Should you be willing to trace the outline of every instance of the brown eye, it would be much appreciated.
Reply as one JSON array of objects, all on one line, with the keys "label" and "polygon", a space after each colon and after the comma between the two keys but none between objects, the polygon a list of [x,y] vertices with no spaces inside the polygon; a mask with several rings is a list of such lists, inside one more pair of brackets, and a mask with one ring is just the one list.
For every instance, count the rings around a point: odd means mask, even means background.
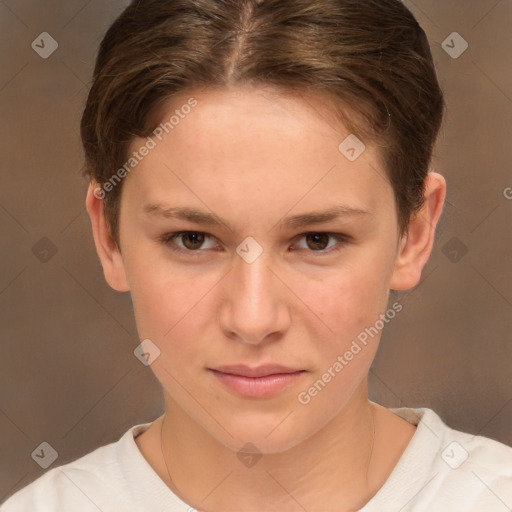
[{"label": "brown eye", "polygon": [[184,231],[180,232],[168,233],[160,237],[160,242],[162,243],[173,251],[192,256],[203,254],[207,249],[215,249],[216,245],[209,235],[207,233],[191,231]]},{"label": "brown eye", "polygon": [[326,233],[309,233],[305,235],[308,248],[315,250],[325,250],[329,244],[330,235]]},{"label": "brown eye", "polygon": [[346,235],[338,233],[318,232],[311,232],[300,235],[300,241],[295,247],[315,256],[325,256],[336,253],[346,246],[350,242],[351,238]]},{"label": "brown eye", "polygon": [[195,250],[200,249],[205,239],[205,234],[197,232],[187,232],[180,234],[179,238],[180,238],[185,248],[191,250]]}]

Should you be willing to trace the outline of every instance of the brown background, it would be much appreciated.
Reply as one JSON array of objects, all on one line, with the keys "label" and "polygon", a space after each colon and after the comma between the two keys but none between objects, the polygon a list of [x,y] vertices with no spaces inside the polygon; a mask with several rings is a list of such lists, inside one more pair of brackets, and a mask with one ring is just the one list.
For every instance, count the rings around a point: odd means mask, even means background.
[{"label": "brown background", "polygon": [[[57,449],[58,458],[51,467],[69,462],[101,445],[117,440],[131,425],[152,420],[163,412],[160,384],[132,353],[138,341],[129,295],[112,291],[104,281],[84,205],[86,183],[78,176],[82,156],[79,140],[79,121],[89,83],[97,47],[107,27],[126,5],[128,1],[78,0],[59,1],[7,0],[0,4],[0,161],[0,245],[2,257],[0,269],[0,502],[44,472],[30,456],[43,440]],[[510,125],[512,118],[512,2],[508,0],[417,0],[406,2],[429,35],[436,64],[450,109],[436,151],[436,169],[448,179],[448,195],[433,254],[416,289],[389,300],[400,300],[404,309],[384,330],[381,347],[370,374],[371,399],[389,407],[432,407],[450,426],[512,444],[512,320],[512,227],[512,201],[504,197],[505,188],[512,187]],[[30,45],[44,30],[58,41],[59,47],[47,60],[40,57]],[[441,44],[455,30],[470,44],[458,59],[451,58]]]}]

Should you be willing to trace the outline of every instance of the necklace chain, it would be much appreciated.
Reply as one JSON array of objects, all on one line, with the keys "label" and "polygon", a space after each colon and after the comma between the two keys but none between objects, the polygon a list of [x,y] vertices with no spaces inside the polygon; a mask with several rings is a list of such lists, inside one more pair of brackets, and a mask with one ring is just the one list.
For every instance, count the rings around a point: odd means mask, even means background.
[{"label": "necklace chain", "polygon": [[[161,450],[162,455],[170,482],[172,486],[178,489],[172,479],[168,465],[164,454],[163,445],[163,425],[165,417],[165,413],[163,419],[162,419],[160,432]],[[370,405],[371,414],[372,416],[373,432],[370,456],[368,462],[366,473],[366,482],[368,482],[368,474],[371,461],[373,454],[374,445],[375,439],[375,421],[373,409]]]},{"label": "necklace chain", "polygon": [[163,425],[165,417],[165,413],[163,419],[162,419],[160,436],[162,457],[163,457],[169,479],[171,485],[177,488],[173,481],[171,476],[170,473],[166,458],[165,457],[163,447]]}]

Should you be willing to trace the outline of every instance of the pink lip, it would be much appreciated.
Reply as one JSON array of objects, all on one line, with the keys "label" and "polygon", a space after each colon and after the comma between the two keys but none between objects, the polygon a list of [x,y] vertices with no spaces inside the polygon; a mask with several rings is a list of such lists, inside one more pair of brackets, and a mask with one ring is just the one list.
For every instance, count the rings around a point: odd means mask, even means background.
[{"label": "pink lip", "polygon": [[291,386],[304,371],[286,367],[279,365],[265,365],[255,368],[251,368],[244,365],[236,365],[234,366],[223,366],[210,370],[220,381],[232,391],[241,396],[253,398],[263,398],[268,397]]}]

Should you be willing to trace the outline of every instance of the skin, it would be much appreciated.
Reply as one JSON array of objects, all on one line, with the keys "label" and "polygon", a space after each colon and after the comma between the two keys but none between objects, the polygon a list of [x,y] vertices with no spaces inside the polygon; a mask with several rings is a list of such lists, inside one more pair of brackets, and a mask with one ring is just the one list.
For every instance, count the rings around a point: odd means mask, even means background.
[{"label": "skin", "polygon": [[[406,237],[399,239],[393,190],[383,171],[378,150],[368,143],[362,155],[351,163],[337,148],[351,132],[333,119],[320,96],[285,96],[269,88],[190,91],[161,114],[166,118],[192,95],[199,103],[124,179],[120,213],[120,248],[112,240],[103,212],[103,202],[92,194],[97,185],[92,182],[86,200],[98,254],[108,283],[114,290],[131,292],[140,340],[150,338],[162,353],[150,366],[164,389],[165,412],[135,443],[154,470],[182,500],[201,511],[338,511],[360,509],[385,482],[415,432],[416,427],[368,399],[367,376],[379,344],[380,332],[305,406],[298,401],[298,394],[310,388],[349,347],[354,339],[388,309],[389,290],[408,290],[417,285],[432,249],[436,225],[441,215],[446,191],[445,178],[432,171],[427,177],[424,208],[411,219]],[[254,368],[270,362],[305,370],[292,386],[268,398],[244,398],[231,393],[207,368],[243,363]],[[165,207],[187,206],[223,217],[232,228],[144,214],[143,206],[158,203]],[[341,204],[371,212],[298,228],[284,226],[284,218]],[[175,253],[159,237],[182,230],[208,234],[202,245],[184,236],[173,241],[187,253]],[[264,250],[254,262],[248,264],[235,250],[246,237],[253,237]],[[253,467],[246,467],[235,455],[249,441],[264,455]],[[303,234],[308,233],[340,233],[350,237],[344,245],[331,237],[317,245]],[[146,140],[133,140],[134,151]],[[164,451],[160,445],[160,428],[163,432]],[[328,253],[338,243],[339,251]]]}]

